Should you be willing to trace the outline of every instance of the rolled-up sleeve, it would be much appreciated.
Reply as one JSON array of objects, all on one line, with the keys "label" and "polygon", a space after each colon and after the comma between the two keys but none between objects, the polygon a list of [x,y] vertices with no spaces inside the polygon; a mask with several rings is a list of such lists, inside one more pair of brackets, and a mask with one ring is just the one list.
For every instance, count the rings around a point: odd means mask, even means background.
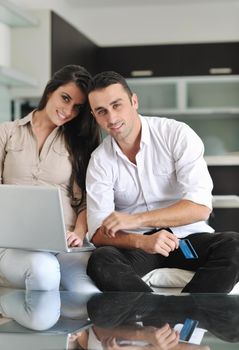
[{"label": "rolled-up sleeve", "polygon": [[213,183],[208,170],[207,165],[204,159],[204,146],[198,135],[189,127],[185,124],[181,124],[172,139],[176,173],[178,183],[180,187],[182,195],[182,199],[186,199],[206,206],[212,209],[212,193]]},{"label": "rolled-up sleeve", "polygon": [[111,158],[107,156],[106,157],[103,151],[99,159],[97,155],[97,150],[96,153],[93,153],[88,167],[86,179],[87,197],[87,212],[88,234],[88,239],[91,240],[97,229],[101,226],[102,222],[109,214],[113,212],[115,208],[114,201],[113,178],[113,172],[112,167]]}]

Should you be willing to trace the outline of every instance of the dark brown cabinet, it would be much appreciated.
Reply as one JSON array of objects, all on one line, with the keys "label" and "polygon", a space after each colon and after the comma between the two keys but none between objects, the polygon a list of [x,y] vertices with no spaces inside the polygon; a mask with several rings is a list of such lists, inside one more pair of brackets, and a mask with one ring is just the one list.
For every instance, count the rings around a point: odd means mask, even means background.
[{"label": "dark brown cabinet", "polygon": [[[208,168],[214,184],[213,194],[216,195],[239,195],[239,165],[217,165],[213,166],[209,166]],[[238,216],[238,220],[239,222],[239,218]]]},{"label": "dark brown cabinet", "polygon": [[[237,197],[239,194],[239,165],[233,165],[231,166],[209,166],[209,171],[212,177],[214,184],[213,194],[216,196],[221,196],[221,204],[214,207],[214,208],[209,220],[209,224],[218,232],[223,231],[235,231],[239,232],[239,201]],[[235,195],[235,201],[231,200],[232,205],[228,204],[230,196],[234,197]]]},{"label": "dark brown cabinet", "polygon": [[214,208],[209,220],[209,224],[213,227],[216,232],[229,231],[234,231],[239,232],[239,208]]},{"label": "dark brown cabinet", "polygon": [[109,47],[99,48],[97,55],[97,67],[98,71],[107,70],[114,70],[128,78],[134,76],[131,72],[140,71],[152,71],[151,76],[159,77],[174,76],[191,76],[217,74],[239,74],[239,42],[227,42],[225,43],[213,43],[158,45]]},{"label": "dark brown cabinet", "polygon": [[98,48],[98,46],[85,36],[81,33],[69,23],[55,13],[51,12],[51,69],[52,73],[53,73],[65,65],[70,64],[77,64],[81,65],[85,67],[93,74],[95,74],[97,70],[97,60],[96,56]]},{"label": "dark brown cabinet", "polygon": [[226,43],[214,43],[194,44],[182,45],[182,58],[182,67],[183,65],[182,75],[191,76],[198,75],[221,74],[221,73],[228,74],[239,74],[239,63],[238,59],[239,55],[239,43],[235,42],[228,42]]},{"label": "dark brown cabinet", "polygon": [[178,45],[153,45],[149,46],[141,46],[101,48],[98,52],[98,71],[110,70],[114,70],[126,77],[130,77],[134,76],[133,72],[142,71],[150,71],[152,72],[151,76],[178,76],[182,75],[182,48]]}]

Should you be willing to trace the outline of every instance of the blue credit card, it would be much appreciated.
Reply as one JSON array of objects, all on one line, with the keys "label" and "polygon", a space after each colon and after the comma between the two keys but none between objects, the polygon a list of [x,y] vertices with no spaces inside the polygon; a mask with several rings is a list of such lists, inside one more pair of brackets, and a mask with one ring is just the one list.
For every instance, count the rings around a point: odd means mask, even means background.
[{"label": "blue credit card", "polygon": [[196,320],[191,319],[187,318],[184,323],[179,335],[180,340],[187,341],[189,341],[193,333],[199,322]]},{"label": "blue credit card", "polygon": [[197,259],[198,257],[198,256],[191,243],[188,239],[183,239],[179,240],[179,246],[183,254],[186,259]]}]

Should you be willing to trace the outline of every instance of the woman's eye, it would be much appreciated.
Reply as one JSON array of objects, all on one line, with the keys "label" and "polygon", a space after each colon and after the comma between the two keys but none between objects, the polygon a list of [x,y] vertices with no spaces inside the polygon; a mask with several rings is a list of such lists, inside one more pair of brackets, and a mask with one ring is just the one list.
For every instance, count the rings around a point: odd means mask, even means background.
[{"label": "woman's eye", "polygon": [[63,95],[62,97],[65,102],[69,102],[69,100],[68,96]]}]

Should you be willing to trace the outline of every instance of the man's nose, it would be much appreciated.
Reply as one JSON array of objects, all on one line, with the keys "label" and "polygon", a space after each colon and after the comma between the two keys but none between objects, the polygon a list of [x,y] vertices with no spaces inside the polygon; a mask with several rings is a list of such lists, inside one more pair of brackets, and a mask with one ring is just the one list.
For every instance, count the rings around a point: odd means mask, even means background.
[{"label": "man's nose", "polygon": [[113,124],[117,121],[118,117],[116,111],[112,110],[108,112],[107,118],[109,123],[112,124]]}]

